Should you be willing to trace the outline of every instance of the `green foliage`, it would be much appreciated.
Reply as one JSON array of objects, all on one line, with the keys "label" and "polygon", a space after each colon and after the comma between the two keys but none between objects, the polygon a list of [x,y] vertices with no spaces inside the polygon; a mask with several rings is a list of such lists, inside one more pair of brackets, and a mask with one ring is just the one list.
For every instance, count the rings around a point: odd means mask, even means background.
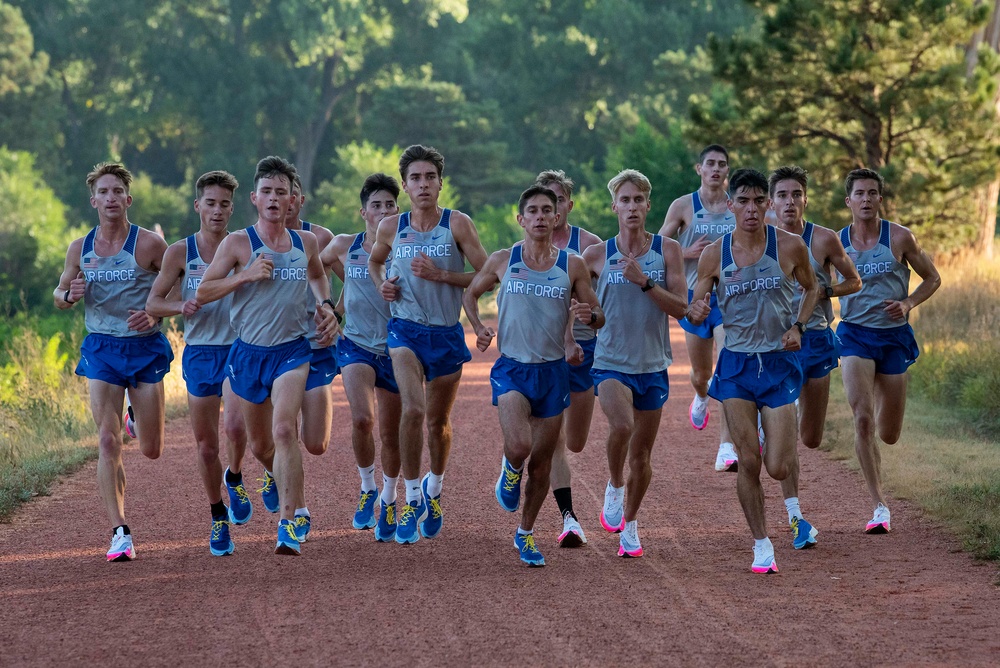
[{"label": "green foliage", "polygon": [[485,206],[476,213],[474,219],[482,244],[488,254],[503,248],[508,248],[518,241],[524,239],[523,230],[517,222],[517,204],[503,207]]},{"label": "green foliage", "polygon": [[47,54],[34,52],[34,40],[31,31],[19,9],[0,1],[0,98],[10,94],[15,94],[30,90],[41,83],[48,65]]},{"label": "green foliage", "polygon": [[884,215],[919,229],[923,241],[938,247],[960,245],[974,239],[976,231],[968,190],[990,179],[999,152],[992,130],[998,61],[994,54],[984,49],[972,76],[966,76],[964,46],[986,17],[981,4],[970,0],[948,2],[897,0],[875,3],[859,0],[813,3],[802,0],[751,0],[762,15],[761,25],[728,38],[710,38],[708,48],[717,85],[713,92],[697,95],[692,113],[697,138],[738,147],[741,161],[768,164],[799,163],[812,173],[811,190],[831,194],[829,199],[815,198],[810,207],[819,220],[837,227],[850,220],[844,209],[841,183],[848,170],[863,166],[879,170],[888,181]]},{"label": "green foliage", "polygon": [[128,213],[131,222],[151,230],[162,230],[166,239],[172,240],[184,237],[198,231],[200,224],[199,219],[193,208],[194,193],[192,188],[182,186],[174,188],[157,184],[146,174],[139,174],[134,177],[130,190],[133,201]]}]

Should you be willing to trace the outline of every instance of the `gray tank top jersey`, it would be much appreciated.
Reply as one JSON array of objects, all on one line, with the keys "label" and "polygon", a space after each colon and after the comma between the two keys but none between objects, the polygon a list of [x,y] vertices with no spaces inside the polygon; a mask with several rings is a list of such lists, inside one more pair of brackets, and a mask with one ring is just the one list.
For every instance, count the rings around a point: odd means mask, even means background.
[{"label": "gray tank top jersey", "polygon": [[862,290],[856,293],[840,297],[841,315],[842,320],[857,325],[882,329],[894,328],[903,325],[901,321],[890,318],[884,311],[883,300],[904,300],[909,293],[910,270],[908,266],[897,261],[891,249],[891,227],[895,223],[882,219],[879,240],[871,249],[863,251],[853,248],[850,237],[851,225],[841,230],[840,237],[848,256],[853,260],[862,280]]},{"label": "gray tank top jersey", "polygon": [[521,245],[512,248],[508,264],[497,294],[498,314],[498,348],[501,354],[518,362],[533,364],[559,360],[565,358],[564,337],[569,313],[571,285],[568,273],[568,252],[560,249],[553,267],[543,272],[530,269],[523,261]]},{"label": "gray tank top jersey", "polygon": [[[802,237],[809,250],[809,256],[810,262],[818,281],[820,293],[820,300],[806,323],[807,330],[825,330],[833,323],[833,313],[832,300],[825,298],[825,289],[831,285],[831,276],[827,269],[814,258],[812,243],[814,236],[815,225],[807,220]],[[802,292],[796,289],[793,300],[793,317],[797,316],[802,297]]]},{"label": "gray tank top jersey", "polygon": [[96,254],[94,247],[98,227],[93,228],[85,238],[81,251],[80,266],[87,283],[84,296],[86,329],[90,332],[120,337],[139,337],[152,335],[160,331],[159,323],[149,330],[140,333],[128,328],[129,310],[143,310],[157,273],[142,268],[137,264],[134,256],[139,230],[138,226],[131,224],[127,238],[121,249],[116,255],[105,257]]},{"label": "gray tank top jersey", "polygon": [[[735,215],[729,211],[722,213],[713,213],[705,209],[700,199],[699,192],[691,192],[693,214],[691,223],[683,228],[678,236],[678,241],[683,249],[687,249],[703,236],[710,242],[714,242],[725,234],[730,233],[735,229]],[[693,291],[697,282],[697,275],[698,259],[684,259],[684,266],[685,275],[688,289]]]},{"label": "gray tank top jersey", "polygon": [[763,353],[783,350],[781,338],[794,322],[792,303],[797,287],[796,280],[785,275],[778,259],[777,229],[766,224],[766,249],[757,262],[746,267],[738,267],[732,255],[732,233],[723,237],[721,259],[721,280],[718,290],[718,302],[723,318],[726,350],[741,353]]},{"label": "gray tank top jersey", "polygon": [[[606,241],[606,259],[598,279],[597,295],[607,321],[598,337],[593,368],[634,374],[661,372],[673,362],[668,329],[668,318],[638,286],[628,281],[623,275],[624,257],[616,247],[616,236]],[[666,286],[666,267],[662,252],[662,237],[653,234],[650,250],[637,260],[644,274],[662,287]]]},{"label": "gray tank top jersey", "polygon": [[386,355],[387,329],[390,312],[389,303],[385,301],[369,277],[368,264],[369,254],[363,247],[365,232],[357,234],[348,252],[344,266],[344,306],[346,317],[343,331],[345,336],[361,347],[375,354]]},{"label": "gray tank top jersey", "polygon": [[[236,339],[236,334],[231,325],[230,318],[233,298],[231,293],[222,299],[204,305],[192,316],[184,318],[184,339],[186,345],[211,345],[222,346],[229,345]],[[202,259],[197,245],[196,234],[186,238],[186,261],[184,274],[181,279],[181,298],[185,301],[195,298],[197,289],[209,264]]]},{"label": "gray tank top jersey", "polygon": [[391,316],[425,325],[440,326],[454,326],[459,320],[463,288],[423,279],[414,276],[411,269],[411,260],[421,252],[430,257],[438,268],[454,272],[462,272],[465,268],[465,262],[450,228],[451,209],[444,209],[438,224],[429,231],[421,232],[414,230],[410,224],[410,212],[401,213],[393,246],[392,261],[387,273],[387,277],[399,276],[397,283],[401,288],[400,298],[390,304]]},{"label": "gray tank top jersey", "polygon": [[[310,344],[311,348],[316,349],[324,348],[316,342],[318,337],[317,328],[315,320],[316,306],[316,300],[312,290],[307,288],[305,296],[305,304],[307,315],[307,322],[306,320],[307,332],[306,337]],[[304,231],[312,232],[312,224],[307,221],[301,221],[301,230]],[[335,345],[335,341],[330,345]]]},{"label": "gray tank top jersey", "polygon": [[[573,330],[574,339],[579,342],[591,340],[597,336],[597,331],[588,326],[574,319]],[[570,238],[564,251],[572,255],[582,256],[580,249],[581,228],[574,226],[570,226]],[[596,279],[592,284],[596,291]]]},{"label": "gray tank top jersey", "polygon": [[278,253],[266,246],[252,226],[245,229],[251,244],[251,255],[247,267],[262,256],[273,261],[272,279],[246,284],[234,292],[231,320],[233,328],[241,340],[252,345],[269,347],[292,341],[305,336],[307,332],[307,318],[304,295],[309,290],[307,276],[307,259],[301,238],[296,230],[287,230],[291,240],[291,248],[288,252]]}]

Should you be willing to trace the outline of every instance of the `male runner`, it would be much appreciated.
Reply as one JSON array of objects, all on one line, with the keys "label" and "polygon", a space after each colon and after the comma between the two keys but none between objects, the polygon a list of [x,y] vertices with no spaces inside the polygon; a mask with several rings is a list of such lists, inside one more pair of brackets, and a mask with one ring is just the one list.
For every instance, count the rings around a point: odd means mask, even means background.
[{"label": "male runner", "polygon": [[[400,466],[399,444],[400,398],[386,346],[390,308],[369,277],[368,261],[381,219],[398,214],[399,186],[395,178],[378,172],[367,177],[360,191],[361,215],[366,225],[362,233],[337,235],[321,254],[324,265],[330,266],[344,284],[342,299],[347,320],[337,347],[338,362],[343,376],[343,383],[352,414],[352,444],[361,480],[360,498],[351,523],[355,529],[375,528],[375,539],[380,542],[394,541],[396,528],[396,490]],[[378,401],[378,415],[383,475],[383,488],[379,500],[379,516],[375,518],[375,445],[373,436],[376,396]]]},{"label": "male runner", "polygon": [[[722,403],[739,457],[737,493],[755,543],[752,571],[758,573],[778,572],[772,544],[767,535],[763,490],[760,480],[761,459],[771,477],[782,481],[797,464],[795,401],[802,387],[802,371],[797,353],[808,317],[814,311],[818,297],[818,284],[810,263],[808,249],[800,237],[764,223],[769,202],[767,177],[754,169],[736,169],[730,181],[730,207],[736,218],[736,230],[708,246],[700,257],[695,295],[702,295],[690,304],[687,317],[695,325],[710,317],[712,289],[718,287],[718,305],[723,317],[725,340],[709,392]],[[761,452],[757,431],[759,412],[767,438],[767,447]],[[803,291],[797,317],[792,314],[796,280]]]},{"label": "male runner", "polygon": [[[921,248],[911,230],[878,217],[884,181],[879,173],[866,169],[856,169],[846,177],[846,203],[852,214],[852,224],[840,231],[840,240],[856,266],[863,282],[861,292],[840,298],[842,320],[837,330],[843,365],[842,375],[847,397],[854,416],[856,453],[871,497],[876,506],[872,520],[867,523],[865,531],[871,535],[890,531],[890,515],[881,486],[881,459],[876,434],[887,444],[895,444],[900,436],[905,409],[908,370],[920,353],[907,317],[911,310],[928,299],[940,287],[941,279],[932,261]],[[923,280],[911,293],[909,287],[911,268]]]},{"label": "male runner", "polygon": [[[712,144],[703,149],[694,168],[702,180],[698,191],[675,199],[670,206],[659,234],[668,237],[676,236],[682,247],[689,302],[693,298],[693,291],[697,278],[699,256],[708,245],[733,230],[735,220],[727,205],[728,198],[726,188],[729,171],[729,158],[727,150],[718,144]],[[722,319],[714,293],[712,299],[713,310],[707,320],[696,327],[685,318],[679,322],[684,331],[691,366],[690,379],[696,395],[688,409],[691,426],[698,431],[706,428],[710,415],[708,389],[715,364],[724,341]],[[720,443],[715,464],[715,471],[737,471],[738,461],[724,412],[720,417]]]},{"label": "male runner", "polygon": [[[575,453],[582,452],[588,440],[595,400],[594,383],[590,373],[593,363],[593,355],[596,344],[596,332],[586,324],[574,322],[573,334],[583,351],[583,363],[569,366],[570,390],[570,406],[563,414],[562,426],[552,459],[551,481],[552,491],[563,519],[563,529],[558,538],[559,547],[576,547],[586,544],[587,540],[573,508],[571,489],[571,471],[566,448]],[[562,170],[547,170],[539,173],[534,184],[548,188],[556,195],[558,219],[552,234],[552,244],[574,255],[581,255],[589,246],[602,242],[599,237],[579,227],[569,225],[568,217],[574,206],[572,195],[574,183]]]},{"label": "male runner", "polygon": [[[435,148],[414,145],[407,148],[398,162],[404,190],[412,201],[410,212],[384,218],[380,223],[369,261],[370,276],[385,300],[390,302],[391,318],[388,327],[388,347],[401,396],[400,451],[406,501],[397,518],[396,542],[403,544],[437,536],[442,526],[441,488],[451,444],[450,414],[458,389],[463,364],[471,359],[459,319],[463,289],[469,285],[474,274],[464,272],[466,258],[477,272],[487,259],[472,220],[465,214],[438,206],[445,158]],[[424,421],[427,427],[430,472],[420,481]],[[391,254],[392,260],[387,276],[386,263]]]},{"label": "male runner", "polygon": [[91,409],[99,433],[98,490],[112,525],[111,546],[107,553],[107,561],[126,561],[135,558],[135,549],[124,511],[125,475],[122,459],[122,417],[125,392],[128,387],[136,416],[140,450],[147,458],[157,459],[162,451],[164,432],[164,392],[162,381],[174,356],[157,320],[145,311],[145,301],[158,271],[166,244],[160,236],[130,223],[126,213],[133,200],[129,193],[132,175],[119,163],[100,163],[87,175],[91,206],[98,211],[98,226],[69,245],[63,271],[53,295],[56,308],[67,309],[83,299],[88,333],[81,347],[81,358],[75,372],[88,379]]},{"label": "male runner", "polygon": [[321,338],[333,336],[337,329],[325,271],[320,260],[315,237],[311,232],[288,230],[284,226],[295,174],[294,167],[283,159],[272,155],[258,162],[251,199],[259,215],[256,224],[224,238],[195,295],[198,302],[205,305],[233,294],[231,323],[238,334],[226,362],[227,375],[235,394],[239,396],[252,451],[265,467],[265,476],[273,476],[279,504],[265,498],[265,506],[281,506],[275,553],[299,555],[301,542],[293,518],[303,498],[302,458],[298,446],[296,422],[303,400],[311,356],[304,295],[311,289],[323,318],[317,329]]},{"label": "male runner", "polygon": [[[661,418],[662,408],[669,394],[668,367],[672,361],[667,317],[683,318],[687,306],[681,248],[678,242],[646,231],[645,224],[650,206],[651,185],[647,178],[636,170],[626,169],[607,183],[613,200],[612,209],[618,216],[619,232],[613,239],[590,246],[583,254],[591,274],[598,279],[597,293],[608,322],[597,341],[592,372],[601,406],[609,422],[607,449],[610,474],[600,519],[602,525],[608,532],[621,532],[618,556],[639,558],[643,553],[637,529],[637,515],[652,475],[650,456]],[[628,479],[623,475],[627,458],[630,469]]]},{"label": "male runner", "polygon": [[[822,441],[829,396],[830,372],[839,364],[839,352],[831,325],[833,321],[832,298],[854,293],[861,289],[861,282],[856,269],[846,254],[836,232],[804,220],[804,213],[808,203],[807,188],[808,176],[805,170],[796,166],[783,166],[773,171],[768,180],[771,205],[778,228],[801,237],[808,248],[810,263],[818,281],[820,293],[817,305],[807,322],[798,354],[804,377],[804,383],[798,402],[799,435],[806,448],[817,448]],[[798,500],[799,467],[795,461],[781,485],[792,531],[795,550],[815,546],[817,532],[803,517]],[[831,281],[831,268],[836,268],[841,279],[835,286]],[[795,291],[792,309],[797,312],[802,293]]]},{"label": "male runner", "polygon": [[[549,486],[551,460],[559,435],[563,413],[570,403],[569,369],[566,360],[567,348],[582,353],[568,328],[570,317],[595,329],[605,323],[584,260],[552,245],[552,234],[559,219],[557,194],[536,184],[520,195],[517,220],[525,232],[524,242],[492,254],[463,297],[463,306],[477,337],[477,347],[484,352],[497,334],[501,355],[492,368],[493,405],[497,405],[504,438],[504,454],[495,492],[502,509],[515,513],[520,505],[521,476],[527,461],[528,473],[524,509],[513,541],[522,562],[532,566],[545,566],[544,558],[535,542],[532,528]],[[498,284],[498,332],[484,325],[479,318],[478,299]]]},{"label": "male runner", "polygon": [[[236,335],[230,324],[231,295],[203,307],[196,298],[196,291],[221,242],[228,234],[227,226],[233,212],[234,196],[238,183],[234,176],[224,171],[210,171],[197,179],[194,207],[200,218],[199,232],[171,245],[164,254],[161,270],[154,283],[146,304],[146,311],[157,318],[182,315],[185,321],[182,369],[187,388],[190,420],[196,443],[198,468],[209,501],[212,523],[209,545],[211,553],[216,556],[230,555],[236,548],[230,534],[230,524],[244,524],[250,520],[253,508],[243,484],[241,466],[248,439],[238,401],[226,376],[226,360]],[[229,465],[224,471],[220,460],[219,415],[224,398],[223,422]],[[230,502],[228,509],[223,500],[221,490],[224,482]]]}]

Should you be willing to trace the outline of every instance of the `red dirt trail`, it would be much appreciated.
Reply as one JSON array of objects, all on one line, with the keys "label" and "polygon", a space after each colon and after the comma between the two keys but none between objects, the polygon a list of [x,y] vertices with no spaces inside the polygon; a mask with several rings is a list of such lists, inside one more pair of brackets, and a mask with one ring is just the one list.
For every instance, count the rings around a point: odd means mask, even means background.
[{"label": "red dirt trail", "polygon": [[[752,542],[735,494],[736,475],[714,473],[716,418],[704,433],[691,430],[685,414],[692,395],[681,331],[672,328],[676,362],[671,368],[672,389],[653,456],[654,476],[638,520],[644,558],[618,559],[617,540],[597,523],[607,477],[605,420],[598,407],[587,450],[574,458],[574,502],[590,542],[575,551],[555,547],[561,523],[550,495],[535,531],[548,566],[530,570],[519,562],[511,540],[518,519],[500,509],[492,494],[501,456],[501,435],[487,380],[495,349],[467,364],[453,418],[454,445],[444,486],[445,527],[440,537],[408,546],[375,543],[371,533],[349,528],[359,483],[349,441],[349,414],[342,387],[337,380],[332,445],[324,457],[304,456],[313,530],[300,558],[273,556],[276,522],[254,494],[255,515],[248,526],[234,528],[235,555],[215,559],[208,552],[209,516],[186,419],[169,422],[163,458],[148,462],[133,445],[124,456],[128,475],[127,512],[136,543],[136,562],[108,564],[104,559],[109,529],[96,493],[94,463],[55,485],[51,496],[33,500],[0,527],[0,666],[110,664],[142,666],[191,665],[620,665],[847,665],[851,666],[996,665],[1000,660],[1000,591],[993,584],[997,567],[962,554],[955,539],[903,501],[893,501],[893,534],[869,537],[861,531],[872,510],[859,476],[821,452],[802,450],[802,510],[820,531],[817,549],[794,552],[777,482],[765,479],[768,519],[780,574],[765,576],[750,573]],[[251,484],[262,468],[248,460],[243,473]]]}]

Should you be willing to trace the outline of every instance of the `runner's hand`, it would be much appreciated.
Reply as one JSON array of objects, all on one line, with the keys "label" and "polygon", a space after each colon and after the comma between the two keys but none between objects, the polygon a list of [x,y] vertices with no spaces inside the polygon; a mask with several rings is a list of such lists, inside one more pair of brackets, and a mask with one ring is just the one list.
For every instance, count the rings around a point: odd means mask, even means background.
[{"label": "runner's hand", "polygon": [[390,302],[399,299],[401,287],[396,284],[398,280],[399,276],[394,276],[385,280],[380,287],[379,291],[385,301],[389,301]]},{"label": "runner's hand", "polygon": [[496,332],[490,327],[484,326],[477,334],[477,348],[484,353],[489,347],[496,335]]},{"label": "runner's hand", "polygon": [[201,304],[194,298],[183,302],[181,312],[184,317],[188,317],[192,316],[200,310]]},{"label": "runner's hand", "polygon": [[586,325],[590,325],[592,317],[593,309],[589,303],[585,302],[580,302],[573,298],[572,297],[570,308],[569,307],[570,316],[576,320]]},{"label": "runner's hand", "polygon": [[142,332],[152,329],[158,321],[158,319],[150,315],[144,310],[130,310],[127,321],[128,329],[133,331]]},{"label": "runner's hand", "polygon": [[687,319],[693,324],[701,324],[711,314],[711,292],[705,294],[704,298],[692,301],[688,307],[686,315]]},{"label": "runner's hand", "polygon": [[583,363],[584,359],[584,353],[581,345],[578,342],[574,341],[571,343],[567,342],[565,346],[565,357],[567,362],[571,365],[577,366]]},{"label": "runner's hand", "polygon": [[437,281],[442,281],[442,272],[429,256],[420,251],[411,261],[410,265],[413,275],[424,280]]}]

